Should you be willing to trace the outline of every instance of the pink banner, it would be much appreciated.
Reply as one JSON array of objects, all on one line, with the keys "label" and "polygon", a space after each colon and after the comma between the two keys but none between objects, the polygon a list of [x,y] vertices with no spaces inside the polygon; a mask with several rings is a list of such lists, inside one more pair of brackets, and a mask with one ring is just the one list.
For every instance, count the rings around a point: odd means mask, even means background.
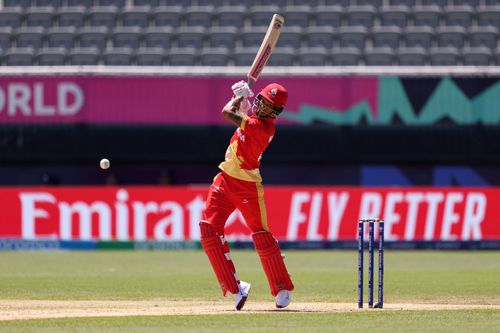
[{"label": "pink banner", "polygon": [[[500,240],[500,205],[500,189],[415,187],[410,188],[304,187],[267,186],[265,194],[271,231],[281,240],[356,240],[357,222],[358,218],[379,217],[385,219],[385,236],[387,241],[440,240]],[[199,240],[198,222],[202,219],[207,188],[203,187],[61,187],[55,188],[33,187],[0,188],[1,221],[0,226],[0,238],[80,240]],[[240,213],[236,211],[228,218],[226,231],[228,239],[250,239],[250,233]]]},{"label": "pink banner", "polygon": [[[45,77],[0,77],[0,123],[56,123],[167,124],[226,124],[219,111],[231,96],[231,85],[243,78],[193,77],[89,77],[71,76]],[[256,93],[266,85],[272,82],[279,82],[289,90],[288,112],[298,112],[302,104],[338,110],[346,110],[361,101],[366,101],[375,114],[377,107],[377,78],[348,77],[328,78],[296,77],[292,78],[264,78],[252,87]]]}]

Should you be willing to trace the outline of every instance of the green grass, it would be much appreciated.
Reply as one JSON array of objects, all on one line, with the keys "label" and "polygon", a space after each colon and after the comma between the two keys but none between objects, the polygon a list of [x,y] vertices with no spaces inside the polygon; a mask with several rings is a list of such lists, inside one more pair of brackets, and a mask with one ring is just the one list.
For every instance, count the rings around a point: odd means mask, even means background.
[{"label": "green grass", "polygon": [[269,314],[235,315],[141,317],[80,318],[0,322],[0,331],[11,332],[74,332],[90,333],[99,332],[182,332],[260,332],[265,333],[273,331],[278,332],[405,332],[451,332],[455,333],[486,332],[496,332],[500,324],[500,312],[489,310],[478,311],[420,311],[373,313],[366,312],[323,314],[287,314],[283,313]]},{"label": "green grass", "polygon": [[[0,252],[0,299],[77,300],[149,300],[153,299],[218,301],[222,298],[207,259],[201,251],[107,251],[103,252]],[[204,332],[208,331],[227,332],[266,332],[272,329],[293,332],[309,331],[313,332],[359,331],[364,329],[376,332],[414,332],[418,331],[447,332],[491,332],[500,327],[500,310],[457,310],[453,311],[372,311],[321,314],[291,313],[180,316],[50,319],[0,322],[0,332],[110,332],[121,331],[164,332],[175,328],[176,332]],[[386,251],[385,298],[386,303],[399,303],[500,304],[500,252],[424,251]],[[356,302],[357,295],[356,286],[357,253],[353,251],[287,251],[286,262],[296,285],[292,300],[300,302]],[[258,256],[252,251],[232,251],[240,277],[253,283],[251,300],[273,302]]]}]

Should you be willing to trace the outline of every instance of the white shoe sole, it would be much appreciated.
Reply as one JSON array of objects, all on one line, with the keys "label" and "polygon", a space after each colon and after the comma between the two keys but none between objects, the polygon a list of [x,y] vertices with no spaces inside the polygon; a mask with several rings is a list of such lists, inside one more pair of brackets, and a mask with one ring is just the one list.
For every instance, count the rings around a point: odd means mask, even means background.
[{"label": "white shoe sole", "polygon": [[241,297],[241,298],[237,304],[235,306],[238,311],[242,309],[245,304],[248,297],[249,292],[251,287],[251,284],[247,283],[246,285],[248,286],[245,291],[246,293],[246,295]]},{"label": "white shoe sole", "polygon": [[[291,296],[289,291],[288,291],[283,290],[279,292],[277,296],[277,302],[275,302],[275,306],[280,309],[283,308],[285,308],[290,304],[291,300]],[[281,296],[282,293],[286,295],[285,296],[284,298],[280,300],[282,302],[278,303],[278,299],[282,297]]]}]

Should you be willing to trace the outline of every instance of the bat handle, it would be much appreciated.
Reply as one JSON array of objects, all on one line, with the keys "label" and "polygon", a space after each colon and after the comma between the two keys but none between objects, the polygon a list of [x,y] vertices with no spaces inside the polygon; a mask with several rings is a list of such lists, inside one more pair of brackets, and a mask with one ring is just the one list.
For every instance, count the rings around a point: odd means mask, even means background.
[{"label": "bat handle", "polygon": [[248,77],[247,78],[247,82],[249,87],[250,87],[254,84],[256,80],[252,79],[254,78]]}]

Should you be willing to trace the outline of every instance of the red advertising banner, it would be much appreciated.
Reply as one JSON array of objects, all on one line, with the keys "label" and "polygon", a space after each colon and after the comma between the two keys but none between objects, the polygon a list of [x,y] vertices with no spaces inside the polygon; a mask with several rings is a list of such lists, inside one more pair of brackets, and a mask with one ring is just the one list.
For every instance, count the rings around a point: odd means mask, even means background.
[{"label": "red advertising banner", "polygon": [[[387,241],[442,240],[489,240],[500,239],[500,188],[447,188],[425,187],[384,188],[336,187],[302,187],[266,186],[265,193],[269,224],[272,232],[279,240],[356,240],[357,219],[361,218],[378,217],[385,219],[385,236]],[[0,188],[0,238],[20,238],[28,240],[47,239],[70,240],[199,240],[198,222],[202,219],[207,188],[200,187],[18,187],[14,188]],[[240,213],[236,210],[227,221],[227,239],[246,240],[251,236]]]}]

